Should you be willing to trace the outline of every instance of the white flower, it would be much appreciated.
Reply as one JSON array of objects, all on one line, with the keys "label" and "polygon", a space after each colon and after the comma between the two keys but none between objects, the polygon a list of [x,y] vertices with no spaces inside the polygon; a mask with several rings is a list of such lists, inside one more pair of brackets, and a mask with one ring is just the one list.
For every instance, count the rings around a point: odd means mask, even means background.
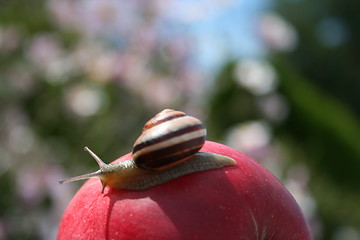
[{"label": "white flower", "polygon": [[291,51],[296,47],[297,43],[297,34],[295,28],[284,19],[278,15],[272,14],[265,14],[260,21],[259,32],[260,30],[260,35],[264,41],[267,46],[271,49],[278,51]]},{"label": "white flower", "polygon": [[255,95],[259,95],[266,94],[274,90],[277,82],[276,74],[272,66],[265,61],[257,60],[246,60],[244,61],[240,61],[237,65],[235,71],[235,75],[237,83],[241,86],[247,89]]}]

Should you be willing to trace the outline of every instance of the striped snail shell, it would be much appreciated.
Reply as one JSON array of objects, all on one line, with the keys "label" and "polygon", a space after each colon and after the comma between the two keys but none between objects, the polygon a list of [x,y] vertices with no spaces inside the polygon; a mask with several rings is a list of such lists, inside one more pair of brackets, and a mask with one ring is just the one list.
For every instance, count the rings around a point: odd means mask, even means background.
[{"label": "striped snail shell", "polygon": [[133,147],[132,157],[137,165],[142,168],[153,170],[160,170],[181,162],[185,160],[192,155],[199,151],[205,142],[206,135],[206,131],[205,127],[201,121],[182,112],[166,109],[156,115],[145,124],[142,134],[136,141]]},{"label": "striped snail shell", "polygon": [[89,148],[85,148],[97,162],[100,168],[98,171],[82,175],[59,181],[61,184],[67,182],[75,181],[95,177],[100,178],[103,186],[102,193],[107,185],[108,186],[119,189],[142,190],[167,182],[171,180],[191,173],[220,168],[231,165],[236,165],[235,160],[229,157],[212,153],[203,152],[199,152],[205,142],[206,134],[206,129],[202,122],[196,118],[189,116],[182,112],[169,109],[166,109],[156,115],[145,124],[141,136],[135,141],[132,154],[132,159],[112,164],[106,164],[94,153]]}]

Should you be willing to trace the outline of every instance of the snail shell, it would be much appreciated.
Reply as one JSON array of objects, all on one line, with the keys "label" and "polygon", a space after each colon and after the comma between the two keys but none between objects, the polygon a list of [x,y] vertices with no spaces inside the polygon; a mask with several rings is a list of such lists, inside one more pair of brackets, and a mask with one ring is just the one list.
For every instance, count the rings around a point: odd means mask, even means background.
[{"label": "snail shell", "polygon": [[159,113],[145,124],[142,135],[136,140],[133,148],[132,157],[137,165],[142,168],[153,170],[160,170],[181,162],[186,160],[189,157],[199,151],[205,142],[206,132],[205,127],[201,121],[193,117],[188,116],[183,112],[166,109]]},{"label": "snail shell", "polygon": [[187,174],[213,169],[220,168],[231,165],[236,165],[235,160],[226,156],[204,152],[198,152],[204,144],[206,136],[206,131],[205,127],[201,121],[182,112],[169,109],[165,109],[147,122],[144,127],[141,135],[135,142],[132,154],[132,159],[114,164],[105,164],[99,157],[86,147],[85,148],[97,162],[100,168],[98,171],[59,181],[61,184],[67,182],[96,177],[100,178],[103,186],[102,193],[107,185],[119,189],[143,190],[156,185],[161,184]]}]

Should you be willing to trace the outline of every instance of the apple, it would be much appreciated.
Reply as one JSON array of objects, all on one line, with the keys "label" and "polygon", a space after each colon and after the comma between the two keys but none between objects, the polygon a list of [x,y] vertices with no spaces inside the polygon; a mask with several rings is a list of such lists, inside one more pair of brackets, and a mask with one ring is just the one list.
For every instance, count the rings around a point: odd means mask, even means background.
[{"label": "apple", "polygon": [[[312,239],[308,226],[297,203],[281,182],[262,166],[243,153],[218,143],[207,141],[201,151],[215,153],[228,156],[236,160],[237,165],[190,174],[142,191],[120,190],[108,187],[101,194],[102,186],[99,179],[90,179],[79,190],[69,204],[63,216],[58,233],[58,240],[83,239],[109,239],[150,240],[203,239],[207,240],[216,239],[240,239],[305,240]],[[131,159],[131,153],[119,158],[115,162]]]}]

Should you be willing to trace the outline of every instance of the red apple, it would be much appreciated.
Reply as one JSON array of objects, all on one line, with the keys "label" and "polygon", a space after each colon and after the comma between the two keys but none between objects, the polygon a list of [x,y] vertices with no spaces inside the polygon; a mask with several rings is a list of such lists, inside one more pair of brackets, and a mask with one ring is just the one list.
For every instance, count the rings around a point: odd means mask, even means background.
[{"label": "red apple", "polygon": [[[90,179],[84,184],[71,201],[65,212],[59,228],[58,240],[83,239],[127,239],[131,240],[194,239],[238,239],[307,240],[311,238],[308,226],[298,205],[286,188],[266,169],[244,154],[226,146],[216,143],[207,141],[201,151],[216,153],[234,158],[238,165],[186,175],[166,183],[141,191],[119,190],[107,187],[104,194],[101,193],[102,186],[99,179]],[[132,156],[128,154],[115,161],[127,160]]]}]

